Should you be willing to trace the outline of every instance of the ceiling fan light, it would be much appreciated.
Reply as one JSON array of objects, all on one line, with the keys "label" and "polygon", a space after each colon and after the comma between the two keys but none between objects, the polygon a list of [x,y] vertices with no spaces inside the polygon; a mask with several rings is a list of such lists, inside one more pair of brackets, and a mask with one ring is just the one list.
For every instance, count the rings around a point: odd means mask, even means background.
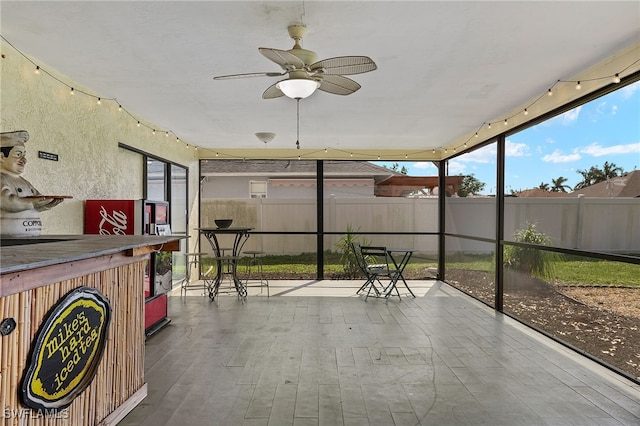
[{"label": "ceiling fan light", "polygon": [[311,79],[287,79],[281,81],[276,84],[276,87],[281,90],[284,94],[286,96],[293,99],[303,99],[314,93],[319,86],[319,82]]}]

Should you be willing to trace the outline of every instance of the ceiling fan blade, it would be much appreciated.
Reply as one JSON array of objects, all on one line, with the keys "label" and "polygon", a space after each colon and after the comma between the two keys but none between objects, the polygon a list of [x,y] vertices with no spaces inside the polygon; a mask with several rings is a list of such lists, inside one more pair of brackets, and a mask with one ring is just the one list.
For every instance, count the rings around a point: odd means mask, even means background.
[{"label": "ceiling fan blade", "polygon": [[345,77],[337,75],[323,75],[320,81],[320,85],[317,89],[330,93],[340,95],[349,95],[360,89],[361,86],[355,81]]},{"label": "ceiling fan blade", "polygon": [[313,72],[320,72],[326,75],[350,75],[369,72],[377,69],[377,66],[373,60],[365,56],[344,56],[325,59],[310,65],[310,70]]},{"label": "ceiling fan blade", "polygon": [[284,70],[289,71],[296,69],[303,69],[305,66],[304,62],[296,56],[287,51],[282,50],[278,49],[266,48],[259,48],[260,53],[264,55],[265,57],[281,66]]},{"label": "ceiling fan blade", "polygon": [[275,77],[282,76],[286,74],[286,72],[282,73],[276,72],[257,72],[253,73],[247,73],[237,74],[218,76],[213,77],[214,80],[237,79],[243,78],[258,77],[264,77],[262,76],[271,77]]},{"label": "ceiling fan blade", "polygon": [[265,90],[265,91],[262,96],[263,99],[272,99],[284,96],[284,93],[277,87],[275,86],[279,83],[275,83]]}]

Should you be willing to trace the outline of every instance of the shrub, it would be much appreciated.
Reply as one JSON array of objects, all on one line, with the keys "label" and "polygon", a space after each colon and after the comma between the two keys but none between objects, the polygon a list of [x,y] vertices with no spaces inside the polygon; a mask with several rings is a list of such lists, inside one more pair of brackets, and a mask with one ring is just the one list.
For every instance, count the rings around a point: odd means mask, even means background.
[{"label": "shrub", "polygon": [[350,278],[356,278],[361,274],[357,262],[356,255],[353,251],[352,244],[360,243],[362,245],[367,245],[368,243],[363,239],[361,243],[359,240],[360,236],[356,233],[354,231],[351,225],[347,225],[347,229],[346,233],[336,244],[336,248],[340,256],[340,262],[347,277]]},{"label": "shrub", "polygon": [[[545,279],[551,279],[554,275],[554,262],[559,260],[560,256],[556,253],[533,248],[506,245],[504,251],[504,261],[506,267],[514,269]],[[517,242],[546,246],[551,244],[551,239],[543,233],[537,230],[535,224],[527,224],[526,228],[518,230],[514,233],[514,241]]]}]

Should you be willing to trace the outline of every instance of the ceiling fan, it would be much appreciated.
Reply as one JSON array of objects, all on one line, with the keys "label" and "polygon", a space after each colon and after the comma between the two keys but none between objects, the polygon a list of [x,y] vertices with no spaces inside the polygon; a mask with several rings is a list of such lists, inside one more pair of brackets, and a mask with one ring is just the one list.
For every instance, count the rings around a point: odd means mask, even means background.
[{"label": "ceiling fan", "polygon": [[340,95],[350,95],[362,87],[355,81],[343,76],[369,72],[377,69],[375,62],[366,56],[346,56],[330,58],[318,61],[318,57],[316,53],[301,47],[300,42],[307,31],[306,27],[301,25],[293,25],[288,27],[288,33],[294,41],[294,47],[288,50],[284,50],[269,48],[258,48],[259,52],[267,58],[280,66],[284,72],[259,72],[217,76],[213,78],[217,80],[254,77],[274,77],[289,76],[268,87],[262,95],[262,99],[271,99],[286,96],[295,99],[307,98],[317,89],[330,93]]}]

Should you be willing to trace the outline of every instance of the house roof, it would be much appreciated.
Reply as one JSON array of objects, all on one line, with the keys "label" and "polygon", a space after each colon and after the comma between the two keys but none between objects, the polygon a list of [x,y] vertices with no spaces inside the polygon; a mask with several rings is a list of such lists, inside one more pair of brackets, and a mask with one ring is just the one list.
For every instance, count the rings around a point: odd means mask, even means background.
[{"label": "house roof", "polygon": [[609,180],[597,183],[576,191],[568,193],[564,192],[554,192],[536,188],[521,191],[513,195],[520,198],[543,197],[576,197],[581,195],[587,197],[640,197],[640,171],[634,170],[635,171],[625,173],[621,176],[616,177]]},{"label": "house roof", "polygon": [[537,198],[558,197],[567,197],[572,196],[568,193],[564,192],[554,192],[546,190],[539,188],[529,189],[520,191],[514,194],[513,195],[519,198]]},{"label": "house roof", "polygon": [[625,173],[621,176],[613,178],[608,181],[604,181],[573,192],[568,196],[575,196],[582,195],[586,197],[640,197],[640,171],[635,170],[631,172]]},{"label": "house roof", "polygon": [[[309,176],[315,176],[317,161],[313,160],[203,160],[201,164],[201,176],[219,176],[232,175],[236,176],[259,175],[275,178]],[[403,176],[402,174],[369,162],[341,160],[324,160],[324,175],[334,177],[372,177],[377,183],[391,176]]]}]

